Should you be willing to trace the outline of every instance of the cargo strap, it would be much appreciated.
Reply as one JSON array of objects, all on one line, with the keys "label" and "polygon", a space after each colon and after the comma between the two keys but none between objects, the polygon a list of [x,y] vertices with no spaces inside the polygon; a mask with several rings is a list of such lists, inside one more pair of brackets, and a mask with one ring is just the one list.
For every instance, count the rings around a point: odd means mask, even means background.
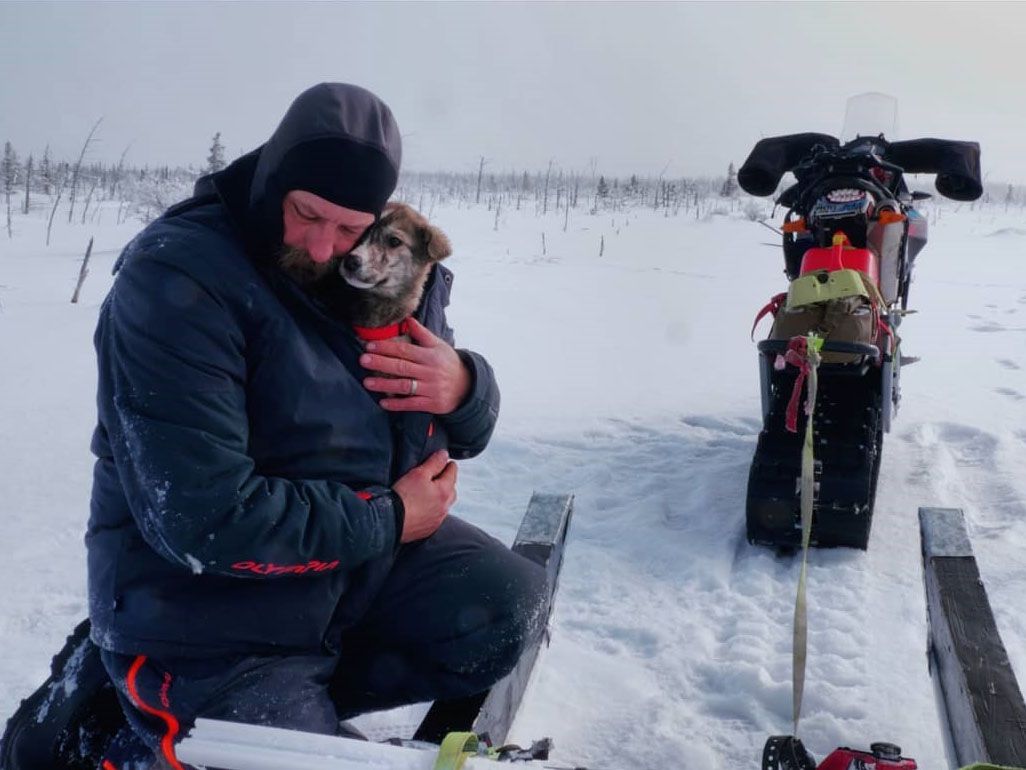
[{"label": "cargo strap", "polygon": [[770,300],[758,313],[753,323],[751,334],[751,338],[754,339],[754,332],[759,323],[767,314],[771,314],[775,317],[787,299],[787,293],[783,292],[773,296]]},{"label": "cargo strap", "polygon": [[446,735],[442,742],[434,765],[432,770],[459,770],[463,765],[468,757],[478,755],[479,740],[477,735],[471,732],[454,732]]},{"label": "cargo strap", "polygon": [[[817,372],[823,340],[812,333],[805,337],[792,338],[787,353],[787,362],[794,363],[793,359],[798,359],[799,373],[792,399],[797,410],[795,393],[800,395],[802,379],[808,378],[806,405],[807,420],[802,452],[800,486],[800,501],[802,536],[802,557],[794,616],[793,651],[793,734],[797,736],[804,686],[807,651],[807,606],[806,602],[807,558],[811,534],[814,499],[814,482],[813,418],[818,386]],[[791,409],[789,404],[788,415],[789,421]]]}]

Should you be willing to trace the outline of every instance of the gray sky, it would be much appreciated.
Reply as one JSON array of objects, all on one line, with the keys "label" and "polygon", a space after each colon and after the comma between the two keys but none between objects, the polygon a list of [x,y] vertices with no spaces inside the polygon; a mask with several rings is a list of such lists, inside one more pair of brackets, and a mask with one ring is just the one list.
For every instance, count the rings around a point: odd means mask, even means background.
[{"label": "gray sky", "polygon": [[1022,3],[462,3],[216,3],[212,2],[0,3],[0,141],[11,140],[20,154],[41,153],[47,142],[57,156],[74,157],[93,122],[104,117],[93,158],[115,160],[130,142],[130,163],[202,164],[215,131],[220,131],[231,158],[264,142],[296,93],[321,80],[344,80],[371,88],[393,107],[404,136],[407,169],[476,170],[479,156],[486,156],[489,170],[544,169],[550,159],[563,168],[615,174],[719,174],[742,159],[761,136],[810,130],[839,133],[848,95],[878,90],[898,97],[901,138],[933,136],[981,141],[985,174],[992,180],[1026,181],[1026,4]]}]

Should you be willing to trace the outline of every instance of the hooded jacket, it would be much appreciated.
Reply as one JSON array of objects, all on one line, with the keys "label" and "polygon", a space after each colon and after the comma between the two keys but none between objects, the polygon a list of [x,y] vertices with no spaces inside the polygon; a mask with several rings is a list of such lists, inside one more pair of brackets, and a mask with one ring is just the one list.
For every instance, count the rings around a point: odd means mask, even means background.
[{"label": "hooded jacket", "polygon": [[[200,656],[336,650],[342,630],[357,619],[392,564],[402,525],[391,484],[431,452],[447,445],[453,458],[468,458],[482,451],[495,427],[499,398],[492,370],[478,353],[458,351],[474,382],[466,401],[449,416],[387,413],[362,385],[361,346],[351,328],[335,320],[275,266],[273,257],[281,243],[281,197],[296,186],[377,214],[394,187],[399,161],[398,132],[386,107],[370,93],[352,86],[321,84],[299,96],[267,144],[197,184],[196,196],[170,209],[126,246],[117,264],[115,282],[101,309],[95,340],[98,362],[98,424],[91,444],[96,459],[87,544],[92,638],[100,647],[123,654]],[[453,274],[436,265],[415,316],[436,334],[454,343],[444,316]],[[337,182],[352,159],[358,185]]]}]

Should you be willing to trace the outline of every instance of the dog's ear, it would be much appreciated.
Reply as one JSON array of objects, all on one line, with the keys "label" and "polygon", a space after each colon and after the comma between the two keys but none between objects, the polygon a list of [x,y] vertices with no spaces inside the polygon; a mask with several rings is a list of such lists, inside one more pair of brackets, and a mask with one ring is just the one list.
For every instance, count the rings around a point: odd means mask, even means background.
[{"label": "dog's ear", "polygon": [[447,236],[438,228],[427,224],[422,231],[422,237],[428,257],[432,262],[439,262],[452,254],[452,250],[450,242]]}]

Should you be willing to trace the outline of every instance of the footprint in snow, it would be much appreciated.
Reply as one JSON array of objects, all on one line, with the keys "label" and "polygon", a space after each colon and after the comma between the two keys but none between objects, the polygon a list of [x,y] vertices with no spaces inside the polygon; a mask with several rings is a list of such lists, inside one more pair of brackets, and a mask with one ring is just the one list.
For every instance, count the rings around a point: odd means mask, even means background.
[{"label": "footprint in snow", "polygon": [[991,321],[983,321],[969,326],[968,329],[975,332],[988,333],[1009,331],[1014,332],[1022,332],[1026,331],[1026,327],[1014,327],[1005,325]]},{"label": "footprint in snow", "polygon": [[1020,365],[1014,361],[1010,359],[996,359],[996,362],[1001,366],[1006,369],[1013,370],[1017,370],[1021,369]]},{"label": "footprint in snow", "polygon": [[[1005,537],[1012,528],[1021,526],[1026,519],[1026,501],[1009,480],[1017,474],[1003,467],[1000,442],[997,437],[971,426],[953,423],[933,423],[916,426],[905,439],[919,448],[921,473],[913,472],[910,482],[921,482],[931,486],[931,496],[947,505],[964,508],[973,535],[988,537]],[[1022,431],[1018,438],[1025,438]],[[1022,398],[1016,391],[1010,391]]]},{"label": "footprint in snow", "polygon": [[1020,392],[1010,388],[1001,387],[999,388],[995,388],[995,392],[1005,396],[1015,401],[1021,401],[1026,397]]}]

